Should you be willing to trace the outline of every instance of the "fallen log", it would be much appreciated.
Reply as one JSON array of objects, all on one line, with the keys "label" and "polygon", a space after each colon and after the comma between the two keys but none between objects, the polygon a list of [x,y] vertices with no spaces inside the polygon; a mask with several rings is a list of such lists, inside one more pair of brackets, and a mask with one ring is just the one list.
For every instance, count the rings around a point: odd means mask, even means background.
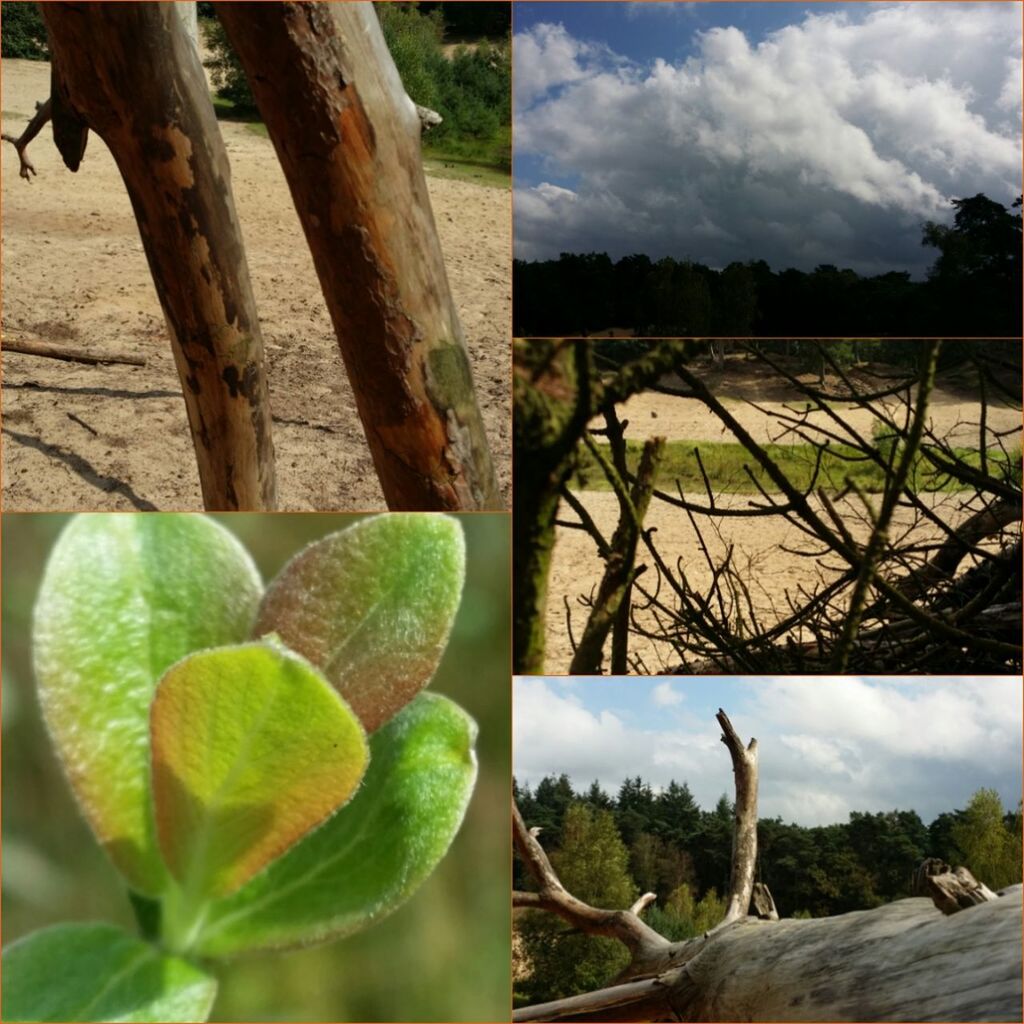
[{"label": "fallen log", "polygon": [[14,352],[41,357],[88,364],[105,364],[109,363],[146,366],[146,357],[123,353],[107,353],[90,351],[83,349],[60,346],[45,342],[30,341],[25,339],[4,339],[2,346],[3,352]]},{"label": "fallen log", "polygon": [[[650,977],[514,1012],[515,1022],[667,1020],[690,1021],[1021,1021],[1021,886],[1015,886],[999,898],[946,917],[926,898],[909,898],[871,910],[818,919],[770,921],[745,918],[722,930],[692,954],[696,940],[664,949],[665,971]],[[673,957],[686,960],[681,966],[669,966]]]}]

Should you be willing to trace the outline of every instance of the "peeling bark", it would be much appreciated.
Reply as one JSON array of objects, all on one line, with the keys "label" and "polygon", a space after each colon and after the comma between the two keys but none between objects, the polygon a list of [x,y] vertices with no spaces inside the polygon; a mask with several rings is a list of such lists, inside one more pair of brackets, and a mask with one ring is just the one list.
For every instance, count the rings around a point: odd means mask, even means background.
[{"label": "peeling bark", "polygon": [[59,105],[65,119],[62,155],[70,164],[87,125],[109,146],[127,187],[169,331],[188,413],[205,507],[211,510],[262,510],[275,508],[275,479],[270,414],[261,335],[230,184],[230,171],[199,60],[174,4],[125,2],[121,3],[41,3],[55,68],[54,121]]},{"label": "peeling bark", "polygon": [[241,60],[285,174],[309,244],[386,500],[391,509],[471,510],[501,507],[464,341],[449,287],[421,163],[419,118],[398,77],[370,3],[333,3],[217,3],[217,12]]}]

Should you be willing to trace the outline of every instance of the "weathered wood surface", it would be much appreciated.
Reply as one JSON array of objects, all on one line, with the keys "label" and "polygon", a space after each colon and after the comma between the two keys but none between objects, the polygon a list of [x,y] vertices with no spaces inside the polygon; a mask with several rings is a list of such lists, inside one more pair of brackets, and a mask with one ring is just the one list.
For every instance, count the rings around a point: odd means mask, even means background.
[{"label": "weathered wood surface", "polygon": [[813,920],[763,921],[751,918],[737,922],[703,942],[676,943],[663,952],[665,971],[659,975],[514,1013],[515,1021],[681,1020],[690,1021],[1018,1021],[1022,1020],[1021,887],[1016,885],[1000,898],[946,917],[925,898],[906,899],[872,910]]},{"label": "weathered wood surface", "polygon": [[949,915],[979,904],[996,900],[1000,897],[980,881],[964,866],[954,868],[936,858],[930,858],[922,863],[915,876],[914,894],[929,897],[936,907],[945,914]]},{"label": "weathered wood surface", "polygon": [[449,287],[423,173],[420,150],[420,118],[401,84],[370,2],[294,3],[217,3],[217,12],[243,65],[282,166],[314,260],[386,500],[392,509],[468,510],[500,507],[500,499],[474,390],[466,347]]},{"label": "weathered wood surface", "polygon": [[[54,106],[76,116],[107,143],[125,181],[168,328],[185,398],[197,459],[206,509],[274,509],[276,492],[270,414],[261,334],[231,189],[229,166],[198,56],[174,4],[128,2],[116,3],[41,3],[56,71]],[[62,154],[68,157],[69,143],[63,143]]]},{"label": "weathered wood surface", "polygon": [[687,965],[687,995],[678,1005],[683,1019],[705,1021],[1021,1021],[1021,898],[1019,886],[1013,894],[950,917],[943,916],[927,899],[906,899],[876,909],[816,920],[748,921],[738,923]]}]

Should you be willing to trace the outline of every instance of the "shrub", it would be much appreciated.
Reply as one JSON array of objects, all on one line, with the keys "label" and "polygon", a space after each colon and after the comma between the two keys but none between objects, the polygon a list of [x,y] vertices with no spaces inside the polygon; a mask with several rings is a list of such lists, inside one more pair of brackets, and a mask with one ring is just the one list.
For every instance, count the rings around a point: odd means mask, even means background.
[{"label": "shrub", "polygon": [[3,58],[19,58],[44,61],[50,59],[45,28],[37,3],[15,2],[2,2],[2,32],[0,42]]},{"label": "shrub", "polygon": [[211,77],[218,96],[231,102],[239,113],[248,113],[256,111],[256,104],[241,62],[230,43],[222,25],[218,18],[203,18],[200,23],[201,31],[206,44],[212,55],[204,63],[211,73]]}]

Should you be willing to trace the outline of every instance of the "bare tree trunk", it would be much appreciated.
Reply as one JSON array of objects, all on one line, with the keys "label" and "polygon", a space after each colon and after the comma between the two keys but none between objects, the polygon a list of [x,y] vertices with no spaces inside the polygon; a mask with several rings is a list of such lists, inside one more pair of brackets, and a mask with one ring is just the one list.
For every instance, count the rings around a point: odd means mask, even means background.
[{"label": "bare tree trunk", "polygon": [[261,335],[242,240],[231,193],[229,167],[197,54],[172,3],[42,3],[62,103],[106,141],[125,181],[166,320],[183,389],[196,452],[204,502],[207,510],[274,509],[276,498],[271,423]]},{"label": "bare tree trunk", "polygon": [[480,509],[500,507],[500,498],[474,389],[466,348],[449,288],[421,163],[419,116],[402,86],[370,3],[260,3],[217,3],[218,14],[242,62],[286,176],[316,266],[384,494],[391,509]]}]

